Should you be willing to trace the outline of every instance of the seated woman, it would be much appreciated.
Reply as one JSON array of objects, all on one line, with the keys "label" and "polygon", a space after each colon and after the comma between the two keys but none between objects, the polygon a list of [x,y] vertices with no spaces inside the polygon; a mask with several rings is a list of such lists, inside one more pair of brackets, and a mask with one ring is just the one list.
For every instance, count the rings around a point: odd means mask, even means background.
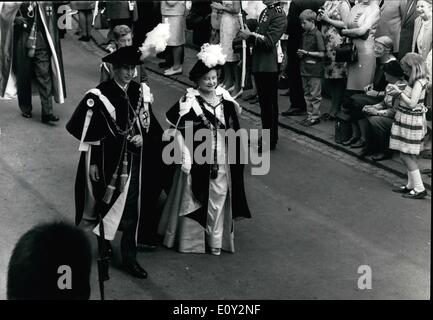
[{"label": "seated woman", "polygon": [[[158,232],[164,236],[164,245],[171,248],[177,245],[180,252],[193,253],[205,253],[208,247],[212,255],[219,255],[222,250],[234,253],[234,238],[233,219],[240,217],[251,218],[245,194],[243,175],[244,166],[239,163],[239,154],[242,147],[237,140],[235,148],[228,148],[225,133],[229,130],[239,131],[240,127],[237,113],[241,111],[238,103],[231,97],[228,91],[217,86],[217,70],[226,62],[220,45],[204,44],[198,56],[199,59],[190,72],[189,77],[196,84],[196,88],[190,88],[185,95],[166,114],[168,121],[174,129],[174,154],[180,149],[182,157],[176,162],[177,166],[172,185],[162,215]],[[203,141],[191,141],[199,130],[210,138]],[[197,157],[198,152],[203,158],[201,162]],[[211,142],[205,149],[203,145],[207,142]],[[231,154],[234,149],[237,154]]]},{"label": "seated woman", "polygon": [[397,59],[392,55],[393,49],[393,41],[387,36],[381,36],[383,37],[376,38],[374,44],[374,53],[377,59],[377,65],[375,72],[373,83],[364,88],[365,93],[361,93],[355,94],[345,101],[343,108],[351,115],[352,133],[352,137],[348,140],[341,143],[345,146],[350,146],[350,148],[365,148],[366,144],[368,123],[362,111],[364,106],[374,104],[382,101],[384,94],[384,90],[387,84],[382,67],[391,61],[396,61]]},{"label": "seated woman", "polygon": [[373,105],[366,105],[363,110],[374,138],[369,138],[367,141],[367,148],[370,150],[375,149],[376,153],[370,158],[375,161],[379,161],[390,158],[392,157],[392,153],[389,149],[389,142],[392,124],[395,116],[397,99],[396,99],[389,95],[391,88],[391,84],[397,85],[402,91],[408,84],[406,80],[404,80],[404,72],[398,61],[392,61],[386,64],[385,64],[383,68],[387,82],[389,83],[385,89],[385,95],[383,101]]}]

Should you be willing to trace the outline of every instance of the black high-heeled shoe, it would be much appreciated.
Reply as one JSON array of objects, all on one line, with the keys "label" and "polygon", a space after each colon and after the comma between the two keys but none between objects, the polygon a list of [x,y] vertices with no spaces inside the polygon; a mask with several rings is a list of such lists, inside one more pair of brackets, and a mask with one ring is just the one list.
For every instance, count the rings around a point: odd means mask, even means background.
[{"label": "black high-heeled shoe", "polygon": [[350,148],[355,148],[353,149],[361,148],[365,148],[366,146],[366,142],[365,140],[360,138],[359,140],[354,143],[350,145]]},{"label": "black high-heeled shoe", "polygon": [[343,147],[344,146],[348,146],[356,142],[361,138],[359,137],[351,137],[350,139],[342,142]]}]

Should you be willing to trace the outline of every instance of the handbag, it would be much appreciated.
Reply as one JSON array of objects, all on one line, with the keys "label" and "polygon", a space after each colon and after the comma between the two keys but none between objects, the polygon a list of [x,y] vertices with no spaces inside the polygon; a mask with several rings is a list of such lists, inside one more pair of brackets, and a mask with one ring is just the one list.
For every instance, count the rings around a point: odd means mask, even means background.
[{"label": "handbag", "polygon": [[344,38],[347,40],[343,41],[340,45],[338,45],[336,49],[335,62],[339,62],[354,63],[358,61],[358,51],[356,47],[356,46],[351,39],[347,38]]},{"label": "handbag", "polygon": [[339,144],[350,139],[352,135],[352,129],[350,119],[351,121],[350,115],[349,115],[343,111],[341,111],[336,114],[335,127],[335,133],[334,138],[336,143]]}]

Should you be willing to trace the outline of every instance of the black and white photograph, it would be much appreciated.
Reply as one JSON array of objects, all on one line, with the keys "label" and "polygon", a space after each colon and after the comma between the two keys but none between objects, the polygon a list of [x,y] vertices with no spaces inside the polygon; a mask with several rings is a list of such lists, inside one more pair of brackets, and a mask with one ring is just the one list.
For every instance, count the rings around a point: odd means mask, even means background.
[{"label": "black and white photograph", "polygon": [[0,300],[140,300],[155,311],[154,319],[224,319],[230,315],[240,319],[271,319],[269,302],[333,300],[431,300],[432,23],[432,0],[383,0],[143,1],[0,1]]}]

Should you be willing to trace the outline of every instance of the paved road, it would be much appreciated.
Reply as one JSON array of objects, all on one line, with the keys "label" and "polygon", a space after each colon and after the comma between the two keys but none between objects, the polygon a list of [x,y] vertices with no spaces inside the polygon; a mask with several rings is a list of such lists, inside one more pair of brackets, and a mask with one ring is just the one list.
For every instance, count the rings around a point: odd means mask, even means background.
[{"label": "paved road", "polygon": [[[246,190],[254,219],[241,221],[235,225],[237,253],[218,256],[183,254],[161,247],[154,252],[139,253],[139,260],[151,276],[143,281],[134,279],[119,270],[119,238],[114,243],[116,258],[110,271],[111,279],[106,285],[107,299],[429,299],[430,265],[431,199],[416,201],[404,199],[390,191],[392,185],[401,182],[399,178],[305,137],[282,130],[277,151],[271,153],[271,170],[267,176],[252,176],[248,167],[246,171]],[[7,265],[13,245],[21,234],[37,223],[54,219],[74,220],[73,186],[79,154],[77,141],[65,132],[65,124],[85,91],[98,84],[98,56],[72,40],[63,40],[68,98],[66,104],[54,106],[62,121],[53,126],[43,125],[38,118],[40,114],[39,100],[35,98],[34,119],[24,119],[18,113],[15,101],[0,101],[0,182],[0,213],[2,218],[0,226],[0,299],[5,299],[5,280]],[[164,113],[182,94],[184,87],[158,75],[151,74],[151,86],[156,99],[154,110],[160,122],[164,124]],[[358,290],[358,268],[363,264],[372,268],[372,290]],[[259,126],[257,118],[244,114],[241,122],[247,129]],[[93,268],[92,281],[93,285],[92,298],[98,299],[96,268]]]}]

